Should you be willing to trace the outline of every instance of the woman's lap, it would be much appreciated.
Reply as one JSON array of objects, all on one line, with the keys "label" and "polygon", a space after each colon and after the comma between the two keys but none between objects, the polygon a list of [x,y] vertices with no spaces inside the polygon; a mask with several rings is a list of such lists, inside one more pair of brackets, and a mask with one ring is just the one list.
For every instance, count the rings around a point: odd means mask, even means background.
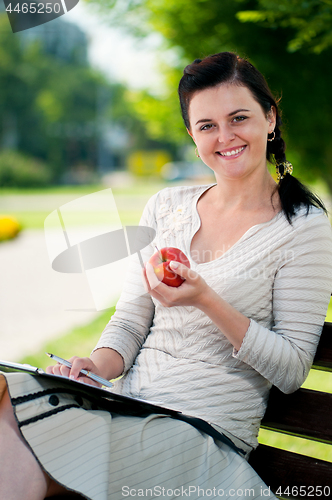
[{"label": "woman's lap", "polygon": [[147,498],[164,497],[168,499],[187,496],[193,499],[208,497],[216,498],[230,496],[234,498],[269,498],[264,484],[243,458],[225,444],[215,443],[213,439],[190,425],[166,416],[153,414],[146,417],[123,416],[92,408],[90,401],[63,392],[61,381],[55,389],[53,381],[45,380],[25,374],[6,374],[12,400],[22,433],[42,466],[57,482],[94,500],[121,499],[136,496]]}]

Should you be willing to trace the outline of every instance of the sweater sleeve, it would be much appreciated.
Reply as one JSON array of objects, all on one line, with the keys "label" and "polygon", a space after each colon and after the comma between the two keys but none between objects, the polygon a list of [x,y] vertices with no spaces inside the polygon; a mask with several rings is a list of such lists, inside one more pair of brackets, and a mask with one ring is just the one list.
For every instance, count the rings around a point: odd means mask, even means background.
[{"label": "sweater sleeve", "polygon": [[294,228],[294,235],[290,246],[275,276],[272,301],[274,324],[271,330],[251,320],[239,351],[233,350],[233,356],[245,362],[285,393],[291,393],[301,386],[308,374],[317,348],[332,290],[332,241],[331,226],[326,216],[322,214],[314,217],[309,216],[307,221]]},{"label": "sweater sleeve", "polygon": [[[128,371],[135,359],[149,332],[153,320],[154,312],[154,304],[149,294],[145,292],[143,285],[141,265],[137,254],[130,257],[130,262],[123,287],[123,290],[116,306],[116,311],[105,328],[94,350],[105,347],[111,348],[117,351],[122,357],[124,361],[124,372]],[[145,225],[156,229],[155,212],[155,207],[158,192],[148,202],[144,210],[140,221],[140,225]],[[140,251],[143,262],[146,262],[154,252],[152,243]]]}]

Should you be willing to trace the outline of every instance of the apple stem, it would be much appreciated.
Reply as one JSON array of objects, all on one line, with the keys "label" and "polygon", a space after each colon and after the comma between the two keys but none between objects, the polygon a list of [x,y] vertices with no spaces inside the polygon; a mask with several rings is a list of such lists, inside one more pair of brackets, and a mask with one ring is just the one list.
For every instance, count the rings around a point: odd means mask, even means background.
[{"label": "apple stem", "polygon": [[163,260],[162,255],[160,251],[156,245],[155,246],[155,247],[158,253],[161,260],[162,262]]}]

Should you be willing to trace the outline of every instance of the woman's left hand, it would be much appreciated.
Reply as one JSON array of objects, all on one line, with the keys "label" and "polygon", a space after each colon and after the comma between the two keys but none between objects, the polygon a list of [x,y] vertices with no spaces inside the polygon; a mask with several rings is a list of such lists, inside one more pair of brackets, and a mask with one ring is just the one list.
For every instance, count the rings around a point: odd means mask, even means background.
[{"label": "woman's left hand", "polygon": [[147,263],[143,272],[143,277],[147,292],[165,307],[182,306],[192,306],[196,307],[206,314],[218,328],[229,340],[238,351],[241,348],[242,342],[250,324],[250,320],[244,315],[228,303],[211,288],[198,273],[179,263],[171,261],[170,266],[174,271],[186,280],[178,287],[171,287],[159,281],[155,273],[151,264]]},{"label": "woman's left hand", "polygon": [[199,307],[203,298],[210,289],[210,288],[202,277],[197,273],[183,264],[179,263],[175,261],[171,261],[169,265],[171,269],[186,280],[178,287],[172,287],[165,284],[158,279],[151,264],[147,262],[143,271],[143,277],[146,287],[148,293],[166,307],[181,306],[192,306]]}]

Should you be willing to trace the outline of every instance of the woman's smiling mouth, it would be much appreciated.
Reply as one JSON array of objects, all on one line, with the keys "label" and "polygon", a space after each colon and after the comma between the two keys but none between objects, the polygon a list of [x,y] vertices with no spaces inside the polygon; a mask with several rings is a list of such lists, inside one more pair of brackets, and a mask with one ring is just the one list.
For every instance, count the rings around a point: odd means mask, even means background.
[{"label": "woman's smiling mouth", "polygon": [[243,147],[236,148],[221,152],[222,151],[217,151],[216,153],[221,156],[227,158],[234,157],[238,155],[243,152],[246,147],[247,146],[241,146]]}]

